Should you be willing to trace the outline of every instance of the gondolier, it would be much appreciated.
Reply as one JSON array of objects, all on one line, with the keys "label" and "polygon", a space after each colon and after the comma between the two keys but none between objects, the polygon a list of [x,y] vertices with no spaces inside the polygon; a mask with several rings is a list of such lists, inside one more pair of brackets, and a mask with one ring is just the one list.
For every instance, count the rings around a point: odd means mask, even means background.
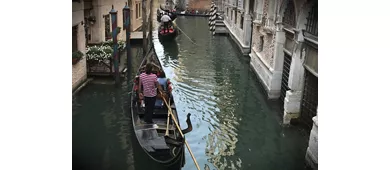
[{"label": "gondolier", "polygon": [[172,19],[168,16],[167,12],[166,14],[165,12],[161,18],[162,23],[163,22],[164,29],[164,33],[165,33],[169,32],[168,27],[169,29],[169,23],[171,20]]},{"label": "gondolier", "polygon": [[[140,75],[139,82],[139,97],[140,99],[144,99],[145,105],[145,117],[144,121],[147,123],[154,123],[152,119],[152,117],[154,109],[154,105],[156,101],[156,99],[157,93],[156,88],[158,88],[158,90],[162,91],[162,89],[159,83],[158,83],[156,74],[152,74],[153,65],[149,62],[146,66],[146,72],[145,72]],[[142,90],[143,88],[143,92],[142,94]]]}]

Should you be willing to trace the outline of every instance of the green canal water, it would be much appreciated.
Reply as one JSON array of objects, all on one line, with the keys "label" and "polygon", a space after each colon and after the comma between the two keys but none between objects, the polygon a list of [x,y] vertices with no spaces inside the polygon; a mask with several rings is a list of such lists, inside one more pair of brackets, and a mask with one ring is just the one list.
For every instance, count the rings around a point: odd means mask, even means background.
[{"label": "green canal water", "polygon": [[[192,113],[191,119],[194,130],[185,136],[197,160],[202,169],[282,170],[305,170],[304,159],[308,141],[308,132],[296,127],[283,127],[279,102],[268,100],[263,88],[250,68],[249,58],[241,55],[231,40],[225,36],[210,36],[207,18],[180,17],[175,21],[180,28],[187,36],[180,34],[175,41],[161,44],[157,43],[156,48],[168,76],[174,84],[174,93],[180,121],[185,128],[186,113]],[[111,84],[103,84],[99,81],[90,84],[73,97],[73,163],[78,165],[78,169],[95,169],[130,170],[134,169],[133,155],[130,138],[130,119],[125,111],[128,100],[126,96],[127,87],[125,81],[119,89]],[[196,168],[187,150],[186,155],[186,164],[183,170],[192,170]],[[133,69],[138,68],[141,58],[134,57],[137,49],[133,49]],[[196,44],[188,40],[189,36]]]}]

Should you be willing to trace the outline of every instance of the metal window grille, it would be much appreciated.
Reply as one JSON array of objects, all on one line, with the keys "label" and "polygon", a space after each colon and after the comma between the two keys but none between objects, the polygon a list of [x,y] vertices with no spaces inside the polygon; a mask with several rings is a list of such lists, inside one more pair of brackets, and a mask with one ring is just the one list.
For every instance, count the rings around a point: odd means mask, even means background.
[{"label": "metal window grille", "polygon": [[73,26],[72,29],[72,52],[74,52],[78,50],[77,37],[78,32],[77,29],[78,31],[78,26],[76,25],[77,26]]},{"label": "metal window grille", "polygon": [[305,81],[303,95],[301,105],[301,117],[303,124],[309,128],[311,128],[313,123],[312,118],[317,115],[318,97],[318,78],[315,76],[310,72],[306,70],[305,71]]},{"label": "metal window grille", "polygon": [[110,15],[108,14],[103,16],[105,20],[105,36],[106,40],[107,40],[111,39],[110,26]]},{"label": "metal window grille", "polygon": [[289,75],[290,71],[291,61],[292,60],[291,56],[285,53],[284,56],[283,70],[282,75],[281,94],[280,99],[281,103],[281,107],[284,108],[284,100],[286,96],[286,92],[291,89],[288,86]]},{"label": "metal window grille", "polygon": [[309,11],[309,16],[305,19],[307,19],[306,27],[306,31],[311,34],[317,36],[318,36],[318,4],[314,4],[312,8],[310,12]]},{"label": "metal window grille", "polygon": [[283,22],[285,25],[286,26],[295,28],[296,25],[295,12],[294,4],[292,0],[289,0],[287,4],[287,6],[284,12],[283,21]]}]

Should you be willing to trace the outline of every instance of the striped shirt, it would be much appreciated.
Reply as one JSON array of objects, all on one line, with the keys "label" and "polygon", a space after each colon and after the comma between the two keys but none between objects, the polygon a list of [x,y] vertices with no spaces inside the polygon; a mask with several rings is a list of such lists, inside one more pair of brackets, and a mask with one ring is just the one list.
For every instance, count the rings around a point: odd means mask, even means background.
[{"label": "striped shirt", "polygon": [[140,76],[140,80],[143,87],[143,95],[146,97],[155,97],[157,94],[155,83],[156,81],[157,83],[157,77],[156,75],[152,73],[148,75],[149,74],[143,73]]}]

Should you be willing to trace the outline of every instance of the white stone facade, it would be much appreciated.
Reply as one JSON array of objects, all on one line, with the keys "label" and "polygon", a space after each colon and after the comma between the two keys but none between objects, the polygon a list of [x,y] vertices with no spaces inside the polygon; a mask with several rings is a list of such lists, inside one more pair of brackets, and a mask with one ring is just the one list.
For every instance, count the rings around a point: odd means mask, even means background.
[{"label": "white stone facade", "polygon": [[315,170],[319,169],[318,168],[318,115],[314,117],[313,118],[313,126],[310,135],[309,141],[309,145],[307,149],[305,158],[308,165],[309,165]]},{"label": "white stone facade", "polygon": [[[268,94],[268,98],[272,99],[276,99],[280,98],[281,94],[282,79],[284,56],[287,55],[291,56],[291,65],[289,70],[288,85],[288,90],[284,99],[284,117],[283,122],[288,125],[292,118],[298,118],[299,116],[303,90],[305,81],[304,78],[305,70],[307,73],[307,67],[304,66],[305,60],[312,56],[303,56],[309,37],[303,35],[303,30],[305,30],[309,13],[313,6],[317,4],[317,0],[256,0],[255,5],[253,22],[252,45],[250,55],[252,68],[255,72],[265,88]],[[291,23],[288,22],[286,18],[290,18]],[[318,40],[314,40],[316,45]],[[309,53],[316,56],[318,54]],[[289,9],[287,10],[288,5]]]},{"label": "white stone facade", "polygon": [[252,39],[252,46],[250,55],[251,61],[251,66],[263,84],[266,89],[269,98],[272,99],[278,98],[280,94],[281,81],[283,61],[276,57],[280,51],[283,45],[284,41],[284,37],[279,35],[284,33],[276,29],[275,23],[276,5],[276,1],[270,0],[256,0],[255,5],[253,11],[254,11]]},{"label": "white stone facade", "polygon": [[245,0],[246,1],[244,4],[244,0],[225,0],[223,3],[224,9],[224,23],[226,27],[229,32],[229,34],[238,46],[240,50],[244,55],[248,55],[250,52],[250,48],[251,34],[252,26],[251,21],[252,21],[251,17],[249,13],[249,0]]},{"label": "white stone facade", "polygon": [[[250,57],[250,64],[262,84],[266,90],[270,99],[278,99],[284,101],[284,105],[283,124],[289,124],[291,119],[300,117],[302,101],[305,85],[305,74],[311,74],[318,78],[318,54],[317,50],[318,46],[317,33],[313,34],[307,33],[308,16],[318,11],[311,9],[317,5],[318,0],[255,0],[253,12],[253,27]],[[318,162],[317,132],[318,126],[318,119],[316,115],[313,119],[313,126],[306,158],[308,163],[316,170]],[[280,98],[282,92],[282,80],[285,55],[291,56],[291,64],[289,68],[288,86],[284,100]]]}]

